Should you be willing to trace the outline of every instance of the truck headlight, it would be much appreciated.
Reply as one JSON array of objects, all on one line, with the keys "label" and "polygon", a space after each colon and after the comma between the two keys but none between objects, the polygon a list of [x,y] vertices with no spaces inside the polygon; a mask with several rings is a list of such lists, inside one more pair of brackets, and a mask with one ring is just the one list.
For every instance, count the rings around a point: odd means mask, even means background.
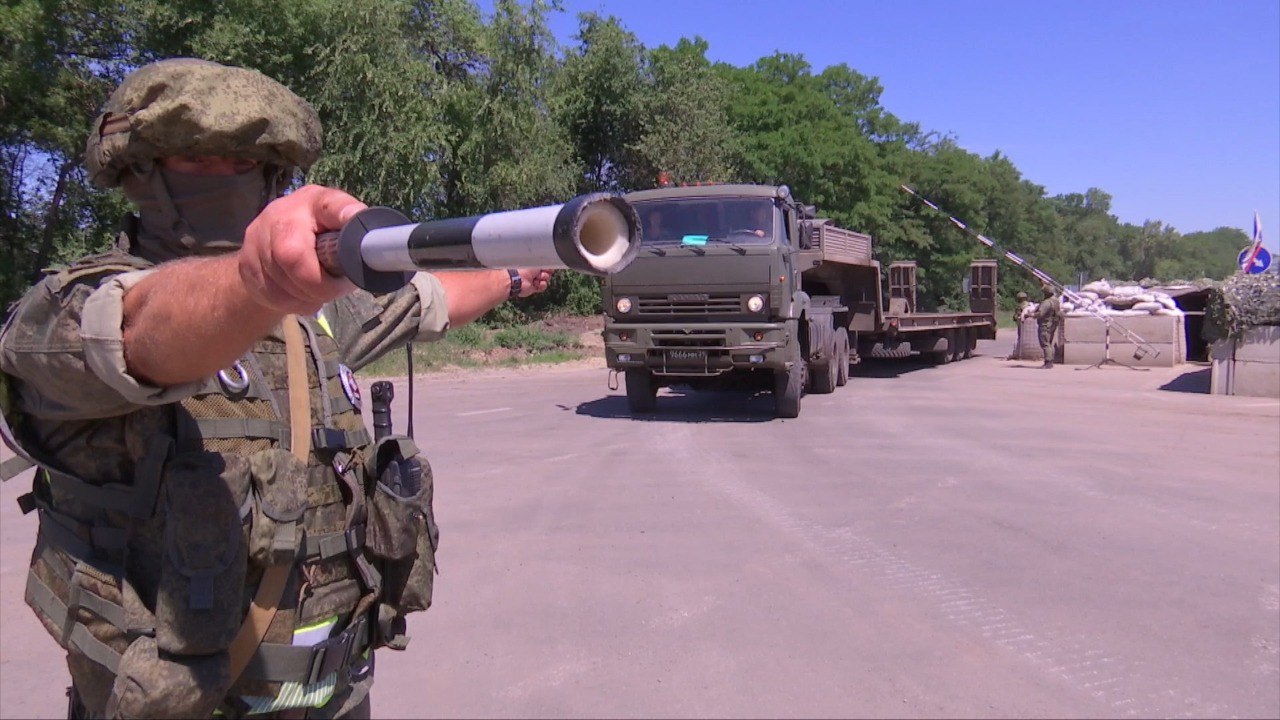
[{"label": "truck headlight", "polygon": [[627,297],[622,297],[617,299],[615,305],[617,312],[624,314],[629,313],[632,308],[632,300]]},{"label": "truck headlight", "polygon": [[756,294],[758,295],[753,295],[748,298],[746,304],[748,310],[754,313],[759,312],[764,308],[765,300],[763,296]]}]

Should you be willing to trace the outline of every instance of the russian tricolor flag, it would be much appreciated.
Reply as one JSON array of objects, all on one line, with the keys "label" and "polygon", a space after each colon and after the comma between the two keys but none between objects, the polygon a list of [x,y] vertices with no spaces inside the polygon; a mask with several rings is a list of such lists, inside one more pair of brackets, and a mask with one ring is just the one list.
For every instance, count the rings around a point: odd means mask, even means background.
[{"label": "russian tricolor flag", "polygon": [[1263,238],[1259,214],[1255,209],[1252,244],[1241,265],[1241,271],[1247,273],[1254,263],[1263,245]]}]

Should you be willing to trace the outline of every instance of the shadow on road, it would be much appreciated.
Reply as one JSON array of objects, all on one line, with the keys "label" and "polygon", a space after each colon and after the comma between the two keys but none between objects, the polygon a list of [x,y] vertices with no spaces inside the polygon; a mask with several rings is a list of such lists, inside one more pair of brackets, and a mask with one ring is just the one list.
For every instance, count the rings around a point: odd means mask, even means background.
[{"label": "shadow on road", "polygon": [[[884,379],[891,379],[910,373],[937,369],[946,367],[918,357],[914,356],[909,358],[878,358],[866,357],[859,363],[850,368],[850,377]],[[980,353],[974,353],[973,359],[986,357]]]},{"label": "shadow on road", "polygon": [[1160,387],[1161,390],[1188,393],[1200,393],[1209,394],[1211,387],[1212,367],[1206,367],[1201,369],[1184,373]]},{"label": "shadow on road", "polygon": [[753,423],[768,422],[776,419],[772,392],[717,391],[687,392],[668,388],[658,393],[656,412],[633,415],[624,396],[615,395],[581,403],[576,410],[577,414],[600,418],[648,421],[700,423],[711,422],[748,422]]}]

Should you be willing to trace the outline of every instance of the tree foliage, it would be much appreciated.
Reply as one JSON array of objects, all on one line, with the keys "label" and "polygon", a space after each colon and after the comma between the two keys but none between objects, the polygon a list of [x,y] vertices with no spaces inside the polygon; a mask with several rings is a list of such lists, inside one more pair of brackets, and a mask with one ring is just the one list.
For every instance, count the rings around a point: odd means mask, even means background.
[{"label": "tree foliage", "polygon": [[[1235,272],[1235,255],[1248,239],[1230,227],[1184,235],[1156,219],[1137,225],[1121,223],[1111,212],[1111,195],[1098,188],[1050,197],[1000,152],[983,158],[962,148],[959,138],[938,135],[885,109],[880,81],[843,64],[816,71],[800,54],[776,53],[745,67],[711,63],[706,40],[686,37],[673,45],[647,49],[619,18],[590,13],[579,15],[577,35],[562,48],[548,29],[555,0],[496,0],[487,14],[470,0],[14,0],[0,5],[0,138],[0,302],[7,306],[46,267],[107,246],[126,207],[120,194],[91,188],[81,167],[85,132],[109,92],[128,71],[156,58],[188,55],[255,68],[278,79],[315,105],[325,127],[325,154],[307,179],[341,187],[372,204],[392,205],[415,217],[456,216],[563,201],[576,192],[651,188],[662,173],[675,182],[740,181],[783,184],[839,224],[875,235],[879,260],[915,259],[919,262],[922,304],[942,307],[961,301],[960,280],[970,259],[996,255],[898,188],[907,183],[964,222],[1064,282],[1105,277],[1115,280],[1221,278]],[[595,312],[599,287],[595,279],[561,272],[548,294],[501,310],[495,321],[552,311]],[[1035,289],[1029,276],[1006,265],[1001,294]]]}]

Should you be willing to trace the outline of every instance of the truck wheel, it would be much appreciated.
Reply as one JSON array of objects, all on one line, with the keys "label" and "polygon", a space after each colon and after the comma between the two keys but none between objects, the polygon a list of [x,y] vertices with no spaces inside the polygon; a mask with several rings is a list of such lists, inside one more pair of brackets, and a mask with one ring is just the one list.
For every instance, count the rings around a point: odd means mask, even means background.
[{"label": "truck wheel", "polygon": [[805,377],[803,360],[793,363],[789,370],[776,373],[774,377],[774,388],[775,410],[777,417],[784,418],[796,418],[800,414],[802,393]]},{"label": "truck wheel", "polygon": [[975,328],[967,328],[964,332],[964,344],[963,359],[968,359],[972,358],[976,348],[977,334]]},{"label": "truck wheel", "polygon": [[847,384],[849,374],[850,356],[850,342],[847,329],[843,328],[838,328],[836,333],[837,343],[837,353],[838,371],[836,385],[843,386]]},{"label": "truck wheel", "polygon": [[837,350],[833,347],[829,347],[826,354],[827,358],[824,363],[811,365],[813,373],[811,380],[812,390],[815,394],[828,394],[834,391],[837,384],[838,374],[838,365]]},{"label": "truck wheel", "polygon": [[626,391],[630,410],[634,413],[644,413],[653,412],[656,408],[656,401],[657,385],[653,382],[652,375],[646,370],[625,370],[625,377]]}]

